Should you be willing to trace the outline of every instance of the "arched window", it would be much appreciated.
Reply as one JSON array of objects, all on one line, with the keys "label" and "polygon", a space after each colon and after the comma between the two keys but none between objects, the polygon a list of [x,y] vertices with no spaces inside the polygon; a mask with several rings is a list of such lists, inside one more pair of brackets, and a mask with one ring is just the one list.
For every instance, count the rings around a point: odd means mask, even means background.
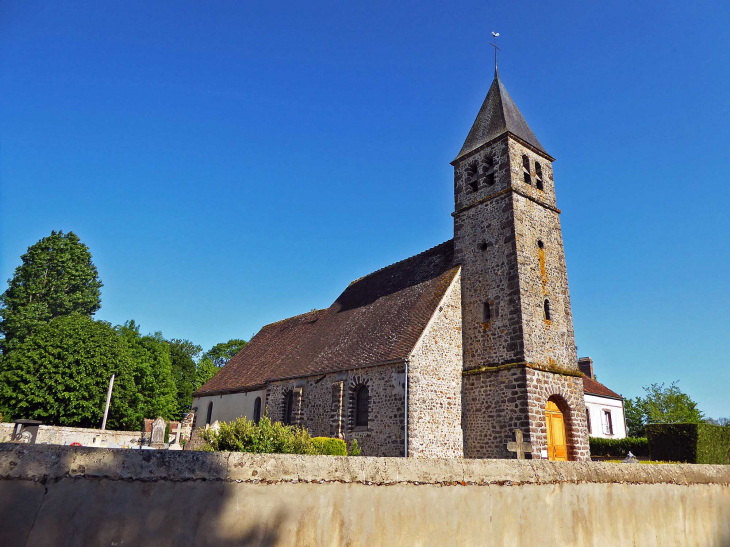
[{"label": "arched window", "polygon": [[549,299],[545,299],[544,302],[544,318],[547,322],[551,320]]},{"label": "arched window", "polygon": [[257,397],[255,400],[254,406],[253,421],[257,424],[259,423],[261,415],[261,397]]},{"label": "arched window", "polygon": [[293,391],[289,391],[285,396],[284,407],[284,416],[283,423],[287,425],[292,425],[293,403]]},{"label": "arched window", "polygon": [[213,402],[211,401],[208,406],[206,422],[206,425],[209,425],[211,423],[213,406]]},{"label": "arched window", "polygon": [[527,155],[522,155],[523,173],[523,178],[525,183],[531,184],[530,163],[529,159]]},{"label": "arched window", "polygon": [[538,162],[535,163],[535,168],[536,188],[539,190],[543,190],[543,177],[542,173],[541,164]]},{"label": "arched window", "polygon": [[368,413],[369,393],[368,386],[362,385],[356,390],[355,413],[355,427],[368,427]]}]

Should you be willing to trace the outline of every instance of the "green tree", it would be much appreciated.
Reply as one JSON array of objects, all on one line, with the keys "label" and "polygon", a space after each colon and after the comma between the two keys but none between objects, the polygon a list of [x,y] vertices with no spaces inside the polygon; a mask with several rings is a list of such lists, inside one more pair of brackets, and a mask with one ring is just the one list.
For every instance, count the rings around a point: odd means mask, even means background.
[{"label": "green tree", "polygon": [[34,333],[38,329],[55,318],[73,313],[90,317],[101,307],[100,292],[102,285],[88,248],[80,240],[76,234],[52,231],[50,236],[45,237],[30,247],[21,257],[22,264],[17,267],[7,289],[0,297],[0,330],[4,336],[3,352],[7,353],[15,342],[22,342],[23,338]]},{"label": "green tree", "polygon": [[77,313],[71,313],[36,327],[3,358],[0,373],[0,409],[6,418],[38,419],[46,424],[89,427],[101,427],[108,385],[111,375],[116,375],[107,426],[111,429],[137,430],[142,422],[141,398],[135,386],[132,362],[125,344],[111,325]]},{"label": "green tree", "polygon": [[177,404],[176,417],[180,419],[191,407],[193,390],[196,380],[196,373],[197,369],[196,362],[200,356],[202,348],[189,340],[179,339],[166,340],[169,347],[171,359],[173,380],[175,382],[177,394]]},{"label": "green tree", "polygon": [[212,378],[220,369],[211,358],[206,355],[197,363],[195,378],[193,385],[193,393],[196,391]]},{"label": "green tree", "polygon": [[704,422],[705,418],[695,402],[686,394],[680,390],[676,381],[669,386],[655,383],[644,387],[645,397],[638,397],[625,400],[625,410],[626,420],[630,435],[634,437],[640,437],[645,435],[645,426],[649,423],[699,423]]},{"label": "green tree", "polygon": [[153,419],[161,415],[166,421],[177,417],[177,390],[172,373],[172,361],[170,353],[170,348],[160,333],[152,335],[140,335],[139,327],[133,320],[115,328],[126,344],[132,364],[134,380],[137,391],[141,398],[141,407],[140,411],[144,417]]},{"label": "green tree", "polygon": [[222,367],[245,346],[247,345],[247,341],[240,339],[232,339],[226,342],[219,343],[212,347],[205,355],[210,358],[217,367]]}]

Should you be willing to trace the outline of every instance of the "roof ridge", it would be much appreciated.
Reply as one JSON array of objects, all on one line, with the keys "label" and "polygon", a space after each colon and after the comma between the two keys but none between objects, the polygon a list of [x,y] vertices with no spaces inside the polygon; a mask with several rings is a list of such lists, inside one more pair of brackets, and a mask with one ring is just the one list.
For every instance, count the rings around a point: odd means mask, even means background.
[{"label": "roof ridge", "polygon": [[349,287],[365,278],[387,269],[398,265],[402,263],[412,259],[428,253],[440,247],[452,242],[454,238],[452,238],[443,242],[414,255],[408,257],[373,271],[358,278],[350,282]]},{"label": "roof ridge", "polygon": [[262,330],[265,328],[294,319],[299,318],[305,316],[309,314],[317,314],[326,311],[326,309],[315,309],[300,314],[269,323],[262,326],[260,330]]}]

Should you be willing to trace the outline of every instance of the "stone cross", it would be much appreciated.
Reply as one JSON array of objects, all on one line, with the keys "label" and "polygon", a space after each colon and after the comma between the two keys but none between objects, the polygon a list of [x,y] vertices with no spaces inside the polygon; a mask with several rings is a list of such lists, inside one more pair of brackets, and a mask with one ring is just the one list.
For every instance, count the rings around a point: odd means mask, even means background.
[{"label": "stone cross", "polygon": [[170,442],[168,448],[170,450],[181,450],[182,448],[180,444],[180,436],[182,429],[179,423],[173,428],[175,429],[171,428],[171,435]]},{"label": "stone cross", "polygon": [[151,446],[158,448],[164,446],[164,437],[166,425],[164,418],[159,417],[153,422],[152,426],[151,441]]},{"label": "stone cross", "polygon": [[525,453],[532,453],[532,448],[531,443],[527,442],[523,442],[523,434],[521,430],[515,428],[514,432],[515,436],[515,442],[507,442],[507,450],[511,452],[516,452],[517,456],[517,459],[525,459]]}]

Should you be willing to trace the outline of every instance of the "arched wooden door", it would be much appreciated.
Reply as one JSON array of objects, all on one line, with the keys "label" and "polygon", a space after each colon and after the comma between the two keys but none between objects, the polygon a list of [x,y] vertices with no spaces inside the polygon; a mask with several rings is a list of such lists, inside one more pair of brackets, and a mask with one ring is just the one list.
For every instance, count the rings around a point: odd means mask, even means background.
[{"label": "arched wooden door", "polygon": [[548,442],[548,454],[549,460],[556,461],[567,461],[567,445],[564,418],[562,413],[555,402],[548,400],[546,407],[546,423]]}]

